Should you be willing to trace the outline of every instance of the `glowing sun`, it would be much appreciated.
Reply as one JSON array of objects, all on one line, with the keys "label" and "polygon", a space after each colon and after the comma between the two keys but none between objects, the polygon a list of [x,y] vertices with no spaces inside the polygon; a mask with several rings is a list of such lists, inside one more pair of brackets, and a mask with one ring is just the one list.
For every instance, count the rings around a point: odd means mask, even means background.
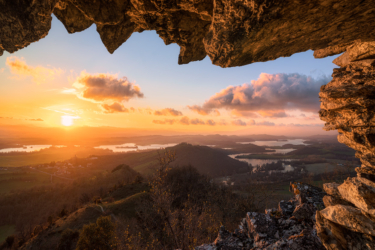
[{"label": "glowing sun", "polygon": [[63,116],[61,116],[61,121],[62,125],[66,126],[70,126],[74,124],[72,123],[75,121],[73,121],[75,117],[67,115]]}]

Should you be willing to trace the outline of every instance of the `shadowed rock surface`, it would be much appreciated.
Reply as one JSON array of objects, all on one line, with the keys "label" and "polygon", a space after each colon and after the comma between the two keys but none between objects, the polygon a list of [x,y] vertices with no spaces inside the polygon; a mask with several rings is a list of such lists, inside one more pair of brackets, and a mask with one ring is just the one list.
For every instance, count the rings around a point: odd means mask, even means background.
[{"label": "shadowed rock surface", "polygon": [[291,249],[310,250],[321,250],[325,249],[317,235],[315,227],[315,215],[316,211],[324,208],[322,198],[325,194],[322,189],[303,183],[298,182],[290,183],[290,191],[296,196],[288,202],[284,201],[280,202],[278,208],[267,209],[264,213],[249,212],[236,230],[232,233],[228,232],[223,226],[219,229],[218,238],[211,244],[206,244],[195,248],[195,250],[243,250],[247,249],[258,250],[262,249],[267,250],[287,250]]},{"label": "shadowed rock surface", "polygon": [[38,1],[28,0],[16,0],[12,1],[0,1],[0,56],[5,51],[12,53],[46,36],[51,27],[51,15],[54,14],[64,25],[69,33],[80,32],[95,24],[102,41],[111,54],[134,33],[154,29],[166,44],[176,43],[180,46],[179,65],[203,59],[207,54],[214,64],[223,67],[230,67],[271,60],[311,49],[316,50],[316,57],[323,57],[344,52],[347,46],[359,39],[363,42],[375,40],[375,31],[372,26],[375,15],[375,6],[372,0],[312,0],[308,1],[292,0],[279,1],[275,0],[251,0],[247,1],[233,0],[167,0],[160,1],[148,0],[51,0]]}]

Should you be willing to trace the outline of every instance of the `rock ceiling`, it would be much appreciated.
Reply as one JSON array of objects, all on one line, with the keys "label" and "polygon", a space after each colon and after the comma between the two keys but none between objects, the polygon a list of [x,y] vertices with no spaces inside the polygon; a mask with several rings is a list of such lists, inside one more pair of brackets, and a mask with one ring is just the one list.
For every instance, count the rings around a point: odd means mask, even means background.
[{"label": "rock ceiling", "polygon": [[132,32],[141,32],[145,30],[155,30],[166,44],[176,43],[180,46],[179,65],[203,59],[207,54],[214,64],[223,67],[230,67],[271,60],[311,49],[316,50],[315,57],[322,57],[343,52],[347,46],[357,40],[364,42],[375,40],[375,30],[373,26],[375,18],[375,5],[372,0],[260,0],[59,0],[0,0],[0,56],[5,51],[12,53],[46,36],[51,29],[52,13],[63,23],[69,33],[79,32],[85,30],[95,23],[97,31],[108,51],[112,53],[131,36]]}]

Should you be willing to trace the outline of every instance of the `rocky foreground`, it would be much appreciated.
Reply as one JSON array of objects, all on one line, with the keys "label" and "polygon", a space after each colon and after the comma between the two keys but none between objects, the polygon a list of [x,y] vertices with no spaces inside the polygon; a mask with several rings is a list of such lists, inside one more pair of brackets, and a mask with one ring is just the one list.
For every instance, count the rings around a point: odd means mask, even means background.
[{"label": "rocky foreground", "polygon": [[294,198],[288,201],[283,200],[279,202],[278,208],[267,209],[264,213],[248,212],[245,219],[243,218],[239,227],[232,233],[225,230],[224,226],[221,227],[217,238],[213,243],[200,246],[195,248],[195,250],[237,250],[250,249],[254,250],[263,249],[272,250],[303,249],[314,250],[325,249],[317,234],[315,223],[316,212],[324,208],[323,197],[326,193],[322,189],[304,183],[296,182],[290,183],[290,191],[294,194]]}]

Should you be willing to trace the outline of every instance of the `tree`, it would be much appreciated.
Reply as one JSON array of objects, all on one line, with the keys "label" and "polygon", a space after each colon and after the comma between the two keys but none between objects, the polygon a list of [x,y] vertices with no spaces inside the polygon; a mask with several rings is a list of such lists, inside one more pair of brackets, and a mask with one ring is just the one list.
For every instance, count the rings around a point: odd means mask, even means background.
[{"label": "tree", "polygon": [[96,223],[92,223],[84,226],[81,234],[78,241],[76,250],[110,250],[117,249],[116,242],[115,229],[115,225],[111,220],[110,215],[106,217],[101,217],[97,219]]}]

